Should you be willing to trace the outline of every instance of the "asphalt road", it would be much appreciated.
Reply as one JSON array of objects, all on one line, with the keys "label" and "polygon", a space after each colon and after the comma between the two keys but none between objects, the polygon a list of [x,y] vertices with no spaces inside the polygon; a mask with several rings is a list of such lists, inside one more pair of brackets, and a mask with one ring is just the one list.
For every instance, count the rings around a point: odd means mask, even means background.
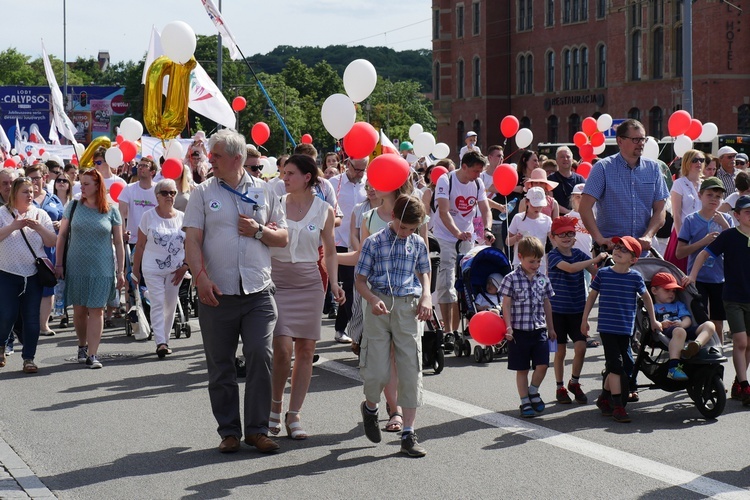
[{"label": "asphalt road", "polygon": [[[540,391],[549,404],[542,417],[520,420],[514,378],[503,359],[480,365],[471,358],[447,357],[445,371],[435,376],[429,369],[424,376],[425,406],[418,411],[417,432],[429,455],[417,460],[399,454],[398,436],[386,433],[378,446],[365,439],[358,410],[362,395],[355,359],[347,347],[333,342],[332,321],[324,320],[323,340],[319,344],[320,362],[315,366],[310,391],[301,415],[310,439],[299,442],[280,437],[281,453],[263,456],[245,445],[237,455],[221,455],[216,450],[219,440],[209,406],[205,363],[197,321],[193,320],[193,337],[170,340],[174,354],[162,362],[156,359],[153,342],[135,342],[120,329],[107,330],[101,349],[104,369],[90,370],[75,362],[76,342],[72,330],[63,330],[55,337],[41,339],[37,359],[41,370],[36,376],[22,375],[17,353],[0,372],[3,402],[0,406],[0,436],[55,496],[62,499],[273,498],[552,498],[750,498],[750,454],[747,450],[750,409],[732,400],[717,420],[705,421],[685,393],[641,390],[641,402],[627,405],[634,422],[622,425],[600,415],[593,402],[599,391],[603,354],[602,347],[589,349],[582,379],[590,404],[558,405],[554,401],[554,379],[551,369]],[[730,383],[735,373],[730,362],[726,364],[725,382]],[[17,494],[0,486],[0,498],[15,498]]]}]

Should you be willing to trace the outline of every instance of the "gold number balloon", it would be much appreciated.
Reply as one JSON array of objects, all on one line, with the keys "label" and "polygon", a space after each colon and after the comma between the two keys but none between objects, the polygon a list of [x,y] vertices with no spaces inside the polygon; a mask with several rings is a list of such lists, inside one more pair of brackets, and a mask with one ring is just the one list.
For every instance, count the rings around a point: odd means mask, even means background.
[{"label": "gold number balloon", "polygon": [[108,150],[111,146],[111,140],[105,136],[101,136],[92,140],[79,159],[79,168],[83,169],[93,167],[93,156],[95,151],[101,146]]},{"label": "gold number balloon", "polygon": [[[177,137],[186,126],[188,117],[190,74],[197,64],[196,60],[192,57],[186,64],[179,64],[173,61],[166,56],[161,56],[154,61],[149,68],[144,90],[144,124],[151,135],[165,140]],[[163,81],[168,75],[167,98],[163,101],[162,97]]]}]

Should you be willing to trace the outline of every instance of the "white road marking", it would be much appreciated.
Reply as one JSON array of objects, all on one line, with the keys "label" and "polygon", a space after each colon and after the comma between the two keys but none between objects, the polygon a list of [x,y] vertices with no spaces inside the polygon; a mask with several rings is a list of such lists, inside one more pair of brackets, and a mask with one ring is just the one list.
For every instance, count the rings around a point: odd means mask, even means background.
[{"label": "white road marking", "polygon": [[[424,403],[466,418],[470,418],[510,433],[522,434],[529,439],[534,439],[567,451],[571,452],[635,473],[712,498],[723,499],[750,499],[750,491],[623,451],[559,432],[490,410],[429,391],[424,391]],[[361,381],[358,370],[348,365],[321,357],[315,366],[354,380]]]}]

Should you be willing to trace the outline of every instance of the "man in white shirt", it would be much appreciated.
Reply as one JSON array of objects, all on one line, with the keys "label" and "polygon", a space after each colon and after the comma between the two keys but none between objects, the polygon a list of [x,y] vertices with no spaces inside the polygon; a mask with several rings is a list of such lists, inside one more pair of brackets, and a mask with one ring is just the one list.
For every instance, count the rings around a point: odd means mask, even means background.
[{"label": "man in white shirt", "polygon": [[154,187],[153,179],[157,169],[155,162],[147,157],[143,157],[139,162],[137,168],[137,177],[138,181],[125,187],[119,197],[119,209],[126,226],[125,240],[129,243],[132,250],[137,242],[138,236],[138,229],[143,213],[156,206],[157,202]]}]

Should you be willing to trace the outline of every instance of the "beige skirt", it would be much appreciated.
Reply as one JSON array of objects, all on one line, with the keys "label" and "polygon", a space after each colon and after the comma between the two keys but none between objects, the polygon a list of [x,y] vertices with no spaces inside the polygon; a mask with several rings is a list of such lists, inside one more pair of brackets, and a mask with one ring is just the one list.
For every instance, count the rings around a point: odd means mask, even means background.
[{"label": "beige skirt", "polygon": [[276,288],[275,299],[278,312],[278,317],[274,331],[274,336],[290,336],[294,338],[317,340],[321,339],[321,317],[324,300],[324,291],[317,263],[296,263],[282,262],[272,259],[272,279]]}]

